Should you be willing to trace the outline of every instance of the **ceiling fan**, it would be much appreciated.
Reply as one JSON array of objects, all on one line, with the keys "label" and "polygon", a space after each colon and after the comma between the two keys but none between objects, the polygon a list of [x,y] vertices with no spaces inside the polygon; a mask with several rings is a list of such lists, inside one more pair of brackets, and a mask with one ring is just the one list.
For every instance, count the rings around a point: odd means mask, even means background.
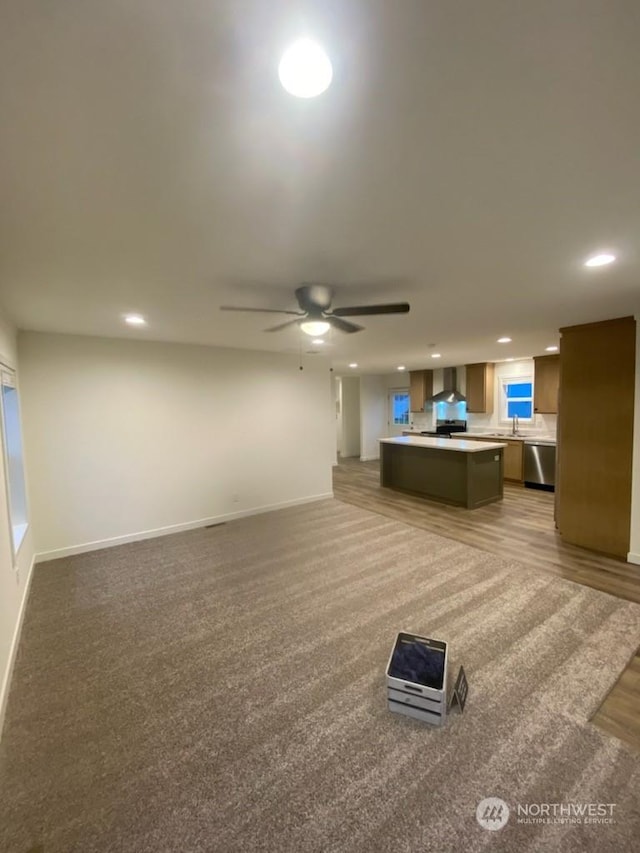
[{"label": "ceiling fan", "polygon": [[286,314],[295,315],[294,319],[264,330],[268,332],[278,331],[297,323],[303,331],[310,335],[322,335],[331,327],[343,332],[350,333],[361,331],[364,327],[343,319],[344,317],[404,313],[410,312],[410,305],[405,302],[372,305],[331,308],[333,290],[330,286],[319,284],[303,284],[296,289],[295,293],[300,310],[257,308],[249,308],[229,306],[221,306],[219,310]]}]

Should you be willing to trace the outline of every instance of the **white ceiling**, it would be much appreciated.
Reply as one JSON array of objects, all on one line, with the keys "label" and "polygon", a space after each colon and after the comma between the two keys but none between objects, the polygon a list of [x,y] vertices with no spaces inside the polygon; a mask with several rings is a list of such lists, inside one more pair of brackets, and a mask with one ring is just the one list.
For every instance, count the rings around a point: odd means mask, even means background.
[{"label": "white ceiling", "polygon": [[[362,318],[367,330],[351,336],[333,332],[325,348],[338,372],[354,360],[367,372],[433,366],[430,344],[443,355],[437,366],[538,354],[558,340],[558,327],[640,312],[640,3],[636,0],[316,0],[180,0],[3,0],[0,33],[0,112],[2,123],[0,214],[0,304],[19,328],[298,352],[309,340],[295,329],[269,335],[262,330],[278,321],[277,315],[222,313],[220,304],[294,309],[293,289],[304,280],[336,284],[334,305],[408,300],[409,315]],[[334,83],[322,97],[303,102],[288,95],[279,84],[276,67],[283,48],[301,34],[321,40],[334,63]],[[583,258],[602,248],[614,249],[620,260],[612,268],[584,269]],[[150,323],[143,331],[123,326],[122,313],[142,312]],[[504,333],[514,338],[506,347],[494,342]]]}]

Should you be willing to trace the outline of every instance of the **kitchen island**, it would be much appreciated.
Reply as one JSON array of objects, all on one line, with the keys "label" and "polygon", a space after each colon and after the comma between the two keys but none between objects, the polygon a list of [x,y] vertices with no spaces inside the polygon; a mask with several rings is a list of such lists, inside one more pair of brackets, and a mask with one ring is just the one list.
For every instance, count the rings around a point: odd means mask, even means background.
[{"label": "kitchen island", "polygon": [[503,496],[503,455],[504,443],[429,437],[403,436],[380,439],[380,480],[382,486],[416,494],[432,500],[473,509],[488,503],[501,500]]}]

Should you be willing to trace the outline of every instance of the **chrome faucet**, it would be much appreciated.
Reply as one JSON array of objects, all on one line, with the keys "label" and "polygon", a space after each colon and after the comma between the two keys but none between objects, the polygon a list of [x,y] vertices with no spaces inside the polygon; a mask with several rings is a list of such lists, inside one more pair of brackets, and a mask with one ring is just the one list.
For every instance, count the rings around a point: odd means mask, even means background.
[{"label": "chrome faucet", "polygon": [[512,417],[512,435],[518,435],[519,427],[518,416],[517,414]]}]

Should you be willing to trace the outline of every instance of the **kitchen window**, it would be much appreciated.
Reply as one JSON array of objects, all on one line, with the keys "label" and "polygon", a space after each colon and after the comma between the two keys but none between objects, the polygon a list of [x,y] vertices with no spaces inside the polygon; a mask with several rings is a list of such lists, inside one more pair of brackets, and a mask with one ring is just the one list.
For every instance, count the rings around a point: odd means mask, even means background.
[{"label": "kitchen window", "polygon": [[511,420],[516,415],[520,421],[533,421],[533,381],[531,376],[506,377],[502,381],[501,419],[505,421]]}]

